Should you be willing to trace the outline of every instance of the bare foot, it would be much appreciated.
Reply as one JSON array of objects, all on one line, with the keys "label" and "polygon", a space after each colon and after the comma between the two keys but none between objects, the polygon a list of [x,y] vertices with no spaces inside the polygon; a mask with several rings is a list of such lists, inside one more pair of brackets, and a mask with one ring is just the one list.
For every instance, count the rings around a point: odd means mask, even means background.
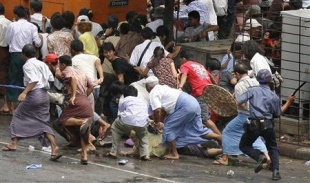
[{"label": "bare foot", "polygon": [[229,159],[225,160],[221,158],[218,159],[212,162],[214,163],[211,164],[218,165],[223,165],[227,166],[228,164],[228,160]]},{"label": "bare foot", "polygon": [[176,155],[170,153],[168,154],[163,157],[164,159],[173,160],[178,160],[179,159],[179,155],[178,154]]}]

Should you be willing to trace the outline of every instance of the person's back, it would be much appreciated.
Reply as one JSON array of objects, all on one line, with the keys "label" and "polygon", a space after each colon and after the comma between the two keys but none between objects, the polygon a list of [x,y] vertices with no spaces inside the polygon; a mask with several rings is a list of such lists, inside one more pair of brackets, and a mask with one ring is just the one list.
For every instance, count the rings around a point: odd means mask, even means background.
[{"label": "person's back", "polygon": [[191,95],[195,96],[193,97],[201,96],[203,90],[205,86],[212,83],[210,76],[211,75],[205,68],[202,64],[192,61],[187,61],[186,63],[182,64],[180,69],[182,73],[186,73],[187,75],[188,81],[192,89],[192,91]]},{"label": "person's back", "polygon": [[82,53],[83,54],[78,54],[73,57],[72,58],[72,64],[74,68],[84,71],[88,78],[89,77],[92,81],[93,82],[97,81],[97,71],[95,65],[96,60],[100,59],[99,58],[93,55],[88,54],[84,54]]},{"label": "person's back", "polygon": [[44,17],[41,12],[43,7],[42,8],[42,4],[41,0],[31,0],[30,3],[30,9],[33,14],[31,15],[30,16],[30,21],[36,23],[40,28],[40,30],[46,30],[47,27],[51,27],[50,22],[50,21],[48,18],[45,25],[45,27],[43,27],[43,19]]}]

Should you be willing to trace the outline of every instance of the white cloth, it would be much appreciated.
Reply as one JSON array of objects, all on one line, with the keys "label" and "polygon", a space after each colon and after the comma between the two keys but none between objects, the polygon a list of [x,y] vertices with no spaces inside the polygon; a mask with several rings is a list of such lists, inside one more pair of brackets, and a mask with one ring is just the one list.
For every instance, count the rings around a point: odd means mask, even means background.
[{"label": "white cloth", "polygon": [[149,117],[149,107],[147,101],[139,97],[127,96],[120,101],[119,106],[119,113],[118,113],[123,123],[127,124],[128,125],[140,127],[143,127],[148,124],[149,120],[148,115]]},{"label": "white cloth", "polygon": [[24,86],[26,86],[30,83],[37,82],[35,86],[32,90],[39,88],[42,88],[48,90],[50,87],[49,82],[54,81],[54,77],[47,65],[43,62],[38,60],[35,58],[29,58],[23,66],[24,78]]},{"label": "white cloth", "polygon": [[[234,57],[232,53],[230,53],[230,56],[231,58],[228,64],[225,69],[221,70],[223,71],[233,72],[231,71],[233,71],[234,63]],[[226,62],[228,58],[228,54],[225,54],[223,58],[222,57],[221,65],[222,65]]]},{"label": "white cloth", "polygon": [[146,27],[147,27],[151,28],[154,33],[156,33],[156,29],[160,26],[164,24],[164,23],[163,19],[157,19],[153,21],[147,24],[146,23]]},{"label": "white cloth", "polygon": [[77,69],[84,71],[86,75],[92,82],[96,89],[97,88],[101,86],[97,84],[97,79],[98,81],[97,75],[96,62],[99,62],[100,65],[100,59],[96,56],[88,54],[85,54],[81,53],[83,54],[78,54],[73,57],[72,58],[72,66]]},{"label": "white cloth", "polygon": [[40,50],[42,55],[42,60],[44,60],[44,59],[49,52],[48,53],[47,42],[48,33],[40,33],[42,37],[42,45]]},{"label": "white cloth", "polygon": [[[245,76],[241,78],[235,86],[235,88],[234,93],[237,98],[247,91],[249,87],[258,86],[259,84],[256,78],[250,78],[249,76]],[[242,107],[238,106],[238,111],[241,112],[248,114],[249,114],[249,104],[247,101],[245,109],[244,107]]]},{"label": "white cloth", "polygon": [[235,40],[235,42],[238,42],[243,43],[249,40],[250,40],[250,36],[248,32],[244,32],[240,34],[239,34]]},{"label": "white cloth", "polygon": [[156,110],[156,109],[160,108],[164,110],[169,114],[173,113],[175,110],[176,103],[182,91],[172,88],[166,85],[160,85],[158,84],[152,89],[149,96],[150,98],[150,103],[152,110]]},{"label": "white cloth", "polygon": [[255,73],[255,77],[257,75],[258,71],[262,69],[266,69],[272,73],[266,57],[265,57],[258,53],[256,53],[253,57],[250,62],[250,67],[251,65],[252,70],[248,71],[248,75],[251,76],[253,76]]},{"label": "white cloth", "polygon": [[4,15],[0,15],[0,47],[7,47],[8,45],[5,40],[5,35],[8,27],[11,22],[11,21],[6,18],[5,17]]},{"label": "white cloth", "polygon": [[302,6],[303,8],[307,8],[310,7],[310,0],[302,0]]},{"label": "white cloth", "polygon": [[197,0],[199,1],[206,5],[207,6],[210,19],[211,26],[212,25],[218,25],[216,11],[215,13],[214,5],[212,0]]},{"label": "white cloth", "polygon": [[[200,15],[200,24],[207,23],[207,24],[211,24],[210,20],[210,16],[209,14],[208,7],[203,3],[198,1],[194,1],[185,6],[180,6],[179,14],[179,18],[181,19],[188,18],[188,13],[195,10],[196,11],[198,11]],[[174,18],[177,18],[177,12],[174,12]]]},{"label": "white cloth", "polygon": [[[138,63],[141,55],[144,50],[150,41],[151,40],[145,40],[144,42],[136,46],[133,51],[130,58],[129,63],[134,66],[137,66]],[[152,42],[148,48],[143,56],[140,67],[145,68],[146,68],[148,62],[150,62],[153,55],[154,49],[159,46],[163,48],[164,48],[162,44],[160,42],[156,42],[152,41]],[[168,51],[164,50],[165,51],[165,55],[166,57],[169,53]],[[149,75],[153,75],[151,71],[150,70]]]},{"label": "white cloth", "polygon": [[[43,15],[40,13],[34,13],[34,14],[30,16],[30,21],[35,23],[38,24],[39,28],[40,26],[41,31],[43,30],[42,23]],[[47,19],[46,25],[46,29],[48,27],[51,27],[50,20],[51,19]]]},{"label": "white cloth", "polygon": [[6,41],[9,46],[9,52],[22,52],[22,48],[27,44],[33,44],[33,42],[37,48],[41,45],[41,40],[38,33],[37,28],[36,26],[24,19],[20,19],[16,22],[13,22],[9,25],[6,33],[5,38]]}]

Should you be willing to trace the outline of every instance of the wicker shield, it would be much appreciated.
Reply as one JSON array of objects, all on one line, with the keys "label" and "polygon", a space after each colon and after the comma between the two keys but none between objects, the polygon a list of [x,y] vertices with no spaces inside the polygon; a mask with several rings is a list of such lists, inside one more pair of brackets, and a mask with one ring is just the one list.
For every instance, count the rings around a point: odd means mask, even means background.
[{"label": "wicker shield", "polygon": [[203,93],[203,97],[209,107],[218,115],[224,117],[230,117],[235,115],[238,113],[237,110],[237,105],[233,95],[223,88],[217,85],[207,85],[204,89]]}]

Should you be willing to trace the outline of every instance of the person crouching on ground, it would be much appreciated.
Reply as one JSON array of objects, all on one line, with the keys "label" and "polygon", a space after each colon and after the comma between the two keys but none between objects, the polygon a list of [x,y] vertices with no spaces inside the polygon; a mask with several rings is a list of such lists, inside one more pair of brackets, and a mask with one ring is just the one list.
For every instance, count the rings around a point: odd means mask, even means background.
[{"label": "person crouching on ground", "polygon": [[[163,157],[166,159],[171,159],[175,160],[179,159],[179,155],[177,151],[177,147],[183,147],[190,144],[200,144],[209,141],[209,139],[214,139],[220,142],[221,140],[221,135],[214,133],[211,129],[205,128],[203,126],[201,115],[201,111],[200,106],[197,100],[192,96],[188,94],[177,89],[171,88],[166,85],[160,85],[158,78],[154,76],[151,76],[146,79],[146,86],[147,90],[150,94],[150,104],[154,113],[154,120],[157,130],[163,129],[163,136],[162,145],[168,145],[171,150],[171,152]],[[167,116],[163,119],[163,112],[167,112]]]},{"label": "person crouching on ground", "polygon": [[279,171],[279,151],[277,145],[273,119],[275,117],[279,117],[281,114],[281,109],[280,100],[276,93],[270,90],[269,84],[271,80],[272,75],[270,71],[266,69],[262,69],[258,71],[256,78],[261,85],[254,87],[248,89],[245,93],[240,96],[237,96],[236,99],[238,104],[242,104],[249,101],[249,110],[250,114],[247,122],[245,126],[245,132],[242,136],[240,142],[239,147],[242,152],[258,162],[254,170],[256,174],[262,169],[263,165],[267,160],[266,156],[259,150],[253,148],[253,144],[256,139],[261,136],[265,139],[267,148],[271,159],[272,180],[277,180],[281,179]]},{"label": "person crouching on ground", "polygon": [[132,86],[125,87],[123,92],[124,98],[120,101],[119,106],[119,115],[112,125],[111,129],[112,131],[112,139],[113,139],[111,151],[107,155],[111,157],[116,158],[119,146],[119,143],[123,135],[130,135],[131,130],[135,131],[136,135],[139,140],[139,152],[141,160],[147,161],[150,160],[149,155],[148,149],[149,141],[148,143],[147,129],[149,118],[148,119],[149,113],[149,108],[148,104],[144,99],[138,98],[138,92],[136,88]]}]

